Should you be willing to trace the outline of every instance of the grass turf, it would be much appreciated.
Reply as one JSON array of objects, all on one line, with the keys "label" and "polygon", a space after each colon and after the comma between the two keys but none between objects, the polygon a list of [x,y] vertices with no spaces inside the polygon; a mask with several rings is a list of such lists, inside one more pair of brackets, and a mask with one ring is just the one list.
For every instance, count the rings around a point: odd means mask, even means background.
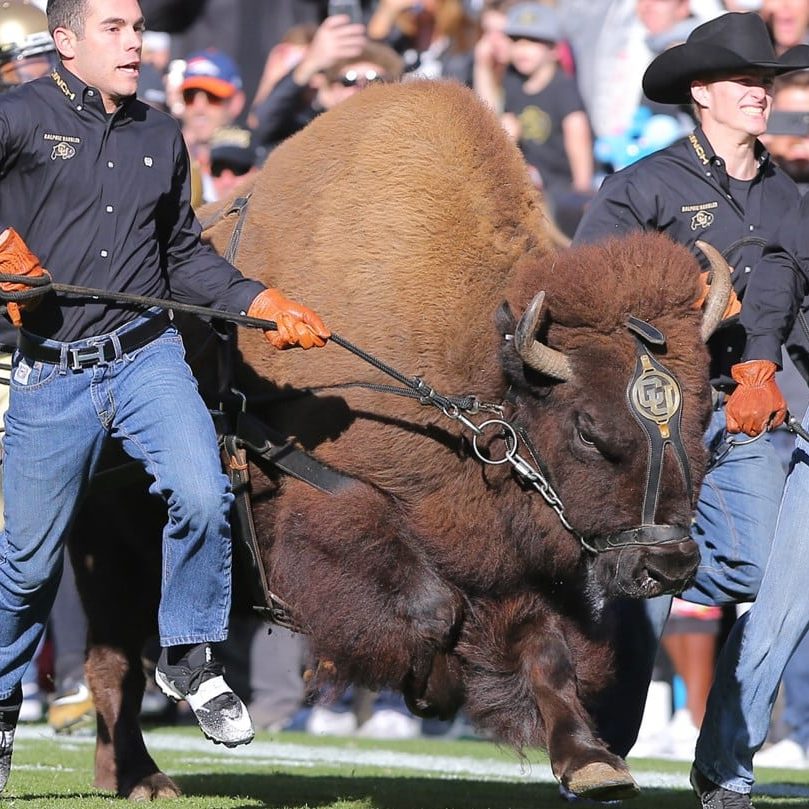
[{"label": "grass turf", "polygon": [[[147,742],[155,760],[182,788],[184,797],[158,803],[167,809],[246,809],[257,806],[278,809],[538,809],[564,806],[543,754],[532,751],[529,763],[521,762],[513,752],[483,741],[451,741],[429,738],[399,742],[379,742],[357,739],[314,738],[303,734],[259,734],[252,745],[231,752],[207,743],[196,728],[175,727],[150,731]],[[11,778],[0,800],[1,809],[94,809],[127,803],[91,787],[94,743],[90,737],[54,737],[44,725],[23,728],[17,741]],[[659,760],[631,761],[632,769],[644,790],[639,798],[624,803],[626,809],[696,809],[697,803],[687,786],[688,764]],[[809,809],[809,770],[762,770],[754,800],[757,809]]]}]

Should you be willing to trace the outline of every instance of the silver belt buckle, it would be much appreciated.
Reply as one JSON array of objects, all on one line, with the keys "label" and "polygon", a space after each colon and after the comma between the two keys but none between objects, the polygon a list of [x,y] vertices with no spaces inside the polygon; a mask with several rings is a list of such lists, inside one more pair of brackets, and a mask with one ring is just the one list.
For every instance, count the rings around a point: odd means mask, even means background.
[{"label": "silver belt buckle", "polygon": [[88,365],[104,363],[106,359],[104,352],[105,343],[98,344],[82,348],[69,348],[70,359],[67,366],[72,370],[80,370]]}]

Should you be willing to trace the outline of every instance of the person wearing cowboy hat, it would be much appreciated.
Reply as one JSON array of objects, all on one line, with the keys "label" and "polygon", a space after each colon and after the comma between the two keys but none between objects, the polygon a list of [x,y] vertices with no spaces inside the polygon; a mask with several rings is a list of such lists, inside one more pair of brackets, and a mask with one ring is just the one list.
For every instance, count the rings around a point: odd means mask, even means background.
[{"label": "person wearing cowboy hat", "polygon": [[[716,676],[729,686],[712,692],[702,733],[697,742],[695,767],[726,788],[749,793],[754,782],[754,767],[766,764],[755,755],[766,739],[782,675],[809,627],[808,570],[800,561],[805,552],[806,525],[809,518],[809,444],[806,440],[809,416],[807,411],[791,460],[770,555],[755,604],[734,626],[727,642],[744,654],[721,657]],[[804,196],[799,206],[791,211],[780,227],[775,243],[771,245],[751,276],[740,321],[748,336],[742,366],[756,369],[770,380],[767,384],[736,390],[727,405],[729,427],[755,436],[780,425],[789,414],[773,374],[782,362],[782,346],[786,344],[798,367],[806,361],[806,350],[797,355],[793,331],[804,329],[809,283],[809,196]],[[790,739],[793,761],[787,762],[782,741],[780,757],[773,766],[806,766],[808,751],[801,743]]]},{"label": "person wearing cowboy hat", "polygon": [[[763,20],[755,13],[730,12],[695,27],[685,41],[657,55],[641,80],[647,98],[663,103],[691,103],[698,125],[688,136],[606,178],[575,233],[574,244],[595,242],[639,230],[659,230],[691,250],[706,270],[707,261],[695,244],[701,239],[718,249],[732,267],[736,298],[726,313],[727,319],[709,341],[715,405],[704,441],[713,459],[700,491],[692,534],[701,551],[701,563],[693,582],[680,597],[697,604],[720,605],[751,601],[757,596],[776,523],[785,474],[777,451],[767,435],[756,442],[727,445],[725,400],[737,388],[744,391],[773,385],[774,368],[741,362],[746,335],[736,316],[752,271],[767,244],[774,240],[780,222],[798,207],[800,195],[793,181],[773,163],[758,137],[766,131],[775,75],[809,66],[809,46],[800,45],[777,57]],[[670,596],[642,603],[618,604],[620,633],[616,634],[617,674],[612,692],[596,712],[600,733],[615,753],[626,756],[637,736],[660,636],[670,608]],[[745,809],[752,806],[748,787],[721,769],[728,751],[721,748],[707,762],[700,757],[692,771],[692,784],[704,807],[712,809]],[[730,688],[734,675],[732,662],[720,667],[709,698]],[[737,660],[740,648],[725,645],[721,654],[725,661]]]}]

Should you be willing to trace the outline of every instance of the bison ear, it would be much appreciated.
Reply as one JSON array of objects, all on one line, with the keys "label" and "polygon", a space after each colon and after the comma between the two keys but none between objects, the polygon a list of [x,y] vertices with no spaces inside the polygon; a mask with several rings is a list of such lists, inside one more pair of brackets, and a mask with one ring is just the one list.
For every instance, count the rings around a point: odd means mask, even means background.
[{"label": "bison ear", "polygon": [[498,308],[495,314],[495,325],[500,335],[504,336],[513,334],[515,327],[516,319],[508,302],[504,300]]}]

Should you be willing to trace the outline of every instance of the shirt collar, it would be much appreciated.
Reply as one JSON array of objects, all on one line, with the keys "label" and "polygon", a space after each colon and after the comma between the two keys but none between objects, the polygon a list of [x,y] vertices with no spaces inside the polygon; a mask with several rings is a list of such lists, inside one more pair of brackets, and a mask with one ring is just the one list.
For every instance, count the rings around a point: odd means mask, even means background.
[{"label": "shirt collar", "polygon": [[[87,109],[92,110],[106,117],[107,113],[99,90],[87,84],[66,68],[61,62],[57,67],[53,68],[50,74],[50,78],[68,103],[77,110]],[[133,95],[124,99],[116,112],[119,119],[129,119],[128,109],[131,103],[137,96]]]},{"label": "shirt collar", "polygon": [[[686,139],[690,151],[701,166],[712,166],[726,172],[725,162],[714,150],[702,129],[698,126]],[[757,139],[754,146],[758,169],[758,174],[762,173],[769,164],[770,156],[764,145]]]}]

